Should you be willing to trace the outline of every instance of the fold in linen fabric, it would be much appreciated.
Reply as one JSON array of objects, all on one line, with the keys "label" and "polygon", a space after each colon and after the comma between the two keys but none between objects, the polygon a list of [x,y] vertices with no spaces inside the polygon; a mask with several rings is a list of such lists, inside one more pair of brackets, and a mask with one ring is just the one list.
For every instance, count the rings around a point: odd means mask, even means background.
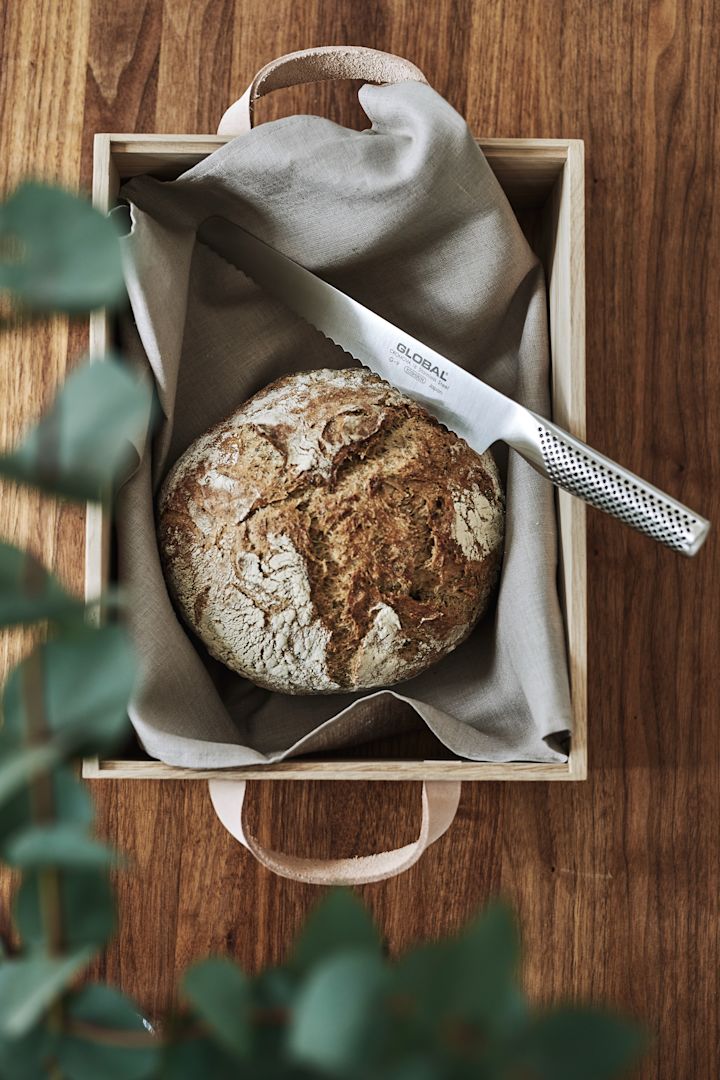
[{"label": "fold in linen fabric", "polygon": [[117,524],[119,571],[130,593],[131,627],[142,661],[142,680],[130,716],[147,753],[175,766],[222,768],[335,749],[390,734],[405,721],[387,704],[394,698],[408,703],[442,742],[460,757],[489,761],[563,761],[556,737],[570,728],[571,715],[563,629],[557,594],[554,489],[515,453],[496,448],[507,496],[506,550],[496,606],[465,643],[425,673],[388,691],[312,697],[286,696],[258,688],[214,661],[178,619],[163,579],[155,535],[154,499],[169,468],[193,440],[268,383],[286,373],[318,367],[348,367],[349,357],[195,239],[199,223],[214,214],[237,222],[462,366],[541,414],[549,415],[549,353],[544,276],[496,179],[461,117],[426,84],[364,85],[359,98],[372,126],[364,131],[347,130],[321,117],[299,116],[268,123],[233,141],[172,182],[139,176],[122,188],[134,223],[124,242],[132,317],[125,328],[124,349],[155,380],[162,421],[144,447],[138,468],[119,493]]}]

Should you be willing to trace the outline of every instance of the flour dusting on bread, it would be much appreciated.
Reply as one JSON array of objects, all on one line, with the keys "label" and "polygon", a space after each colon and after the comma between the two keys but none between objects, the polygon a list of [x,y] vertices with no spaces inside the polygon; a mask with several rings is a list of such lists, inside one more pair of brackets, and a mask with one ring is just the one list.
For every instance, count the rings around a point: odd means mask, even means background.
[{"label": "flour dusting on bread", "polygon": [[498,575],[503,543],[504,504],[496,468],[490,454],[478,455],[413,401],[365,369],[319,370],[288,376],[265,388],[198,440],[181,457],[167,477],[159,498],[158,535],[167,581],[181,614],[217,659],[261,685],[290,694],[323,693],[387,686],[413,677],[462,641],[485,609]]}]

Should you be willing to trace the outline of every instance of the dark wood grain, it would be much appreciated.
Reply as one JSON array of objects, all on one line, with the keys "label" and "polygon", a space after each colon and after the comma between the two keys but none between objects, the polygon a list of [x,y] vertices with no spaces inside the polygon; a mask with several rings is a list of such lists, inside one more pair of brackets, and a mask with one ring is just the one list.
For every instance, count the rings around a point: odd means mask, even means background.
[{"label": "dark wood grain", "polygon": [[[89,183],[93,131],[212,131],[224,108],[271,56],[311,44],[345,42],[388,48],[413,59],[482,136],[581,136],[587,147],[588,436],[590,441],[714,520],[720,522],[720,437],[716,421],[720,396],[720,255],[718,79],[720,9],[708,0],[588,3],[583,0],[468,0],[269,3],[264,0],[101,0],[51,5],[28,1],[6,5],[0,74],[3,144],[0,166],[5,187],[27,171]],[[696,561],[684,560],[591,511],[589,519],[590,621],[590,779],[584,785],[466,785],[457,822],[417,867],[398,879],[362,890],[395,951],[458,927],[487,898],[501,891],[515,903],[524,930],[527,987],[537,1000],[574,996],[608,1001],[644,1019],[657,1042],[640,1076],[662,1080],[716,1077],[719,1067],[718,822],[720,818],[720,609],[717,529]],[[202,783],[96,783],[100,831],[129,852],[133,867],[119,877],[120,930],[98,970],[134,993],[153,1016],[171,1000],[181,968],[208,951],[228,952],[254,970],[283,957],[318,890],[272,878],[233,842],[214,818]],[[261,839],[299,853],[347,855],[407,841],[418,824],[419,791],[407,784],[287,784],[253,785],[252,817]],[[65,354],[82,349],[82,332],[58,325],[2,341],[0,381],[3,442],[46,403],[65,367]],[[31,544],[76,585],[82,577],[77,513],[41,508],[36,497],[2,489],[1,530]],[[301,108],[355,124],[361,117],[351,88],[321,85],[284,91],[260,103],[260,120]],[[5,645],[5,662],[17,657],[28,642],[16,636]]]}]

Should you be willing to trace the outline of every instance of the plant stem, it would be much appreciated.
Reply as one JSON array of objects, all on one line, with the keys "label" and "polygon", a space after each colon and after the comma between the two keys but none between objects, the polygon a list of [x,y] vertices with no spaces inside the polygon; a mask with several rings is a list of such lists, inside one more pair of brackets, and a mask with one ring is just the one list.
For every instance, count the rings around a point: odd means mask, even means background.
[{"label": "plant stem", "polygon": [[[43,687],[44,675],[41,654],[36,648],[26,660],[23,669],[23,692],[27,722],[28,739],[31,745],[43,744],[49,734],[44,702]],[[61,954],[63,947],[62,918],[62,905],[59,874],[57,870],[49,868],[38,873],[38,885],[41,915],[45,929],[48,953],[53,956]],[[45,772],[34,777],[30,783],[31,815],[36,824],[47,824],[55,819],[54,792],[52,774]],[[58,1034],[63,1029],[64,1015],[62,998],[58,998],[50,1007],[48,1019],[50,1029]],[[51,1065],[51,1074],[55,1079],[61,1075],[57,1066]]]},{"label": "plant stem", "polygon": [[[32,746],[44,743],[48,734],[48,727],[45,713],[43,691],[43,669],[41,653],[35,649],[25,662],[23,672],[23,689],[26,711],[29,741]],[[41,910],[46,931],[48,952],[53,956],[62,952],[62,917],[59,874],[56,869],[45,869],[38,874]],[[36,824],[48,824],[55,820],[54,792],[52,774],[44,771],[30,781],[31,816]]]},{"label": "plant stem", "polygon": [[84,1040],[100,1045],[118,1048],[137,1049],[153,1048],[165,1044],[165,1040],[148,1031],[130,1030],[124,1030],[116,1028],[105,1028],[95,1024],[70,1019],[67,1026],[68,1033]]},{"label": "plant stem", "polygon": [[[48,944],[48,952],[52,955],[59,955],[62,950],[62,906],[59,873],[53,869],[40,871],[38,883],[42,916],[46,929]],[[59,1034],[63,1029],[64,1023],[64,1011],[62,998],[58,997],[51,1005],[48,1014],[48,1019],[50,1030]]]}]

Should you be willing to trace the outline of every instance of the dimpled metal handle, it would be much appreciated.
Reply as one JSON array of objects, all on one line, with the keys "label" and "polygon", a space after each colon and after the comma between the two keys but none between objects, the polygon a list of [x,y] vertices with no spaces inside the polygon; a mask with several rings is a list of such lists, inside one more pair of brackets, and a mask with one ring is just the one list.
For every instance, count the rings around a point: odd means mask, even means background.
[{"label": "dimpled metal handle", "polygon": [[678,552],[691,557],[701,548],[710,524],[685,506],[554,425],[532,413],[536,427],[534,439],[536,450],[531,456],[523,446],[524,455],[556,485]]}]

